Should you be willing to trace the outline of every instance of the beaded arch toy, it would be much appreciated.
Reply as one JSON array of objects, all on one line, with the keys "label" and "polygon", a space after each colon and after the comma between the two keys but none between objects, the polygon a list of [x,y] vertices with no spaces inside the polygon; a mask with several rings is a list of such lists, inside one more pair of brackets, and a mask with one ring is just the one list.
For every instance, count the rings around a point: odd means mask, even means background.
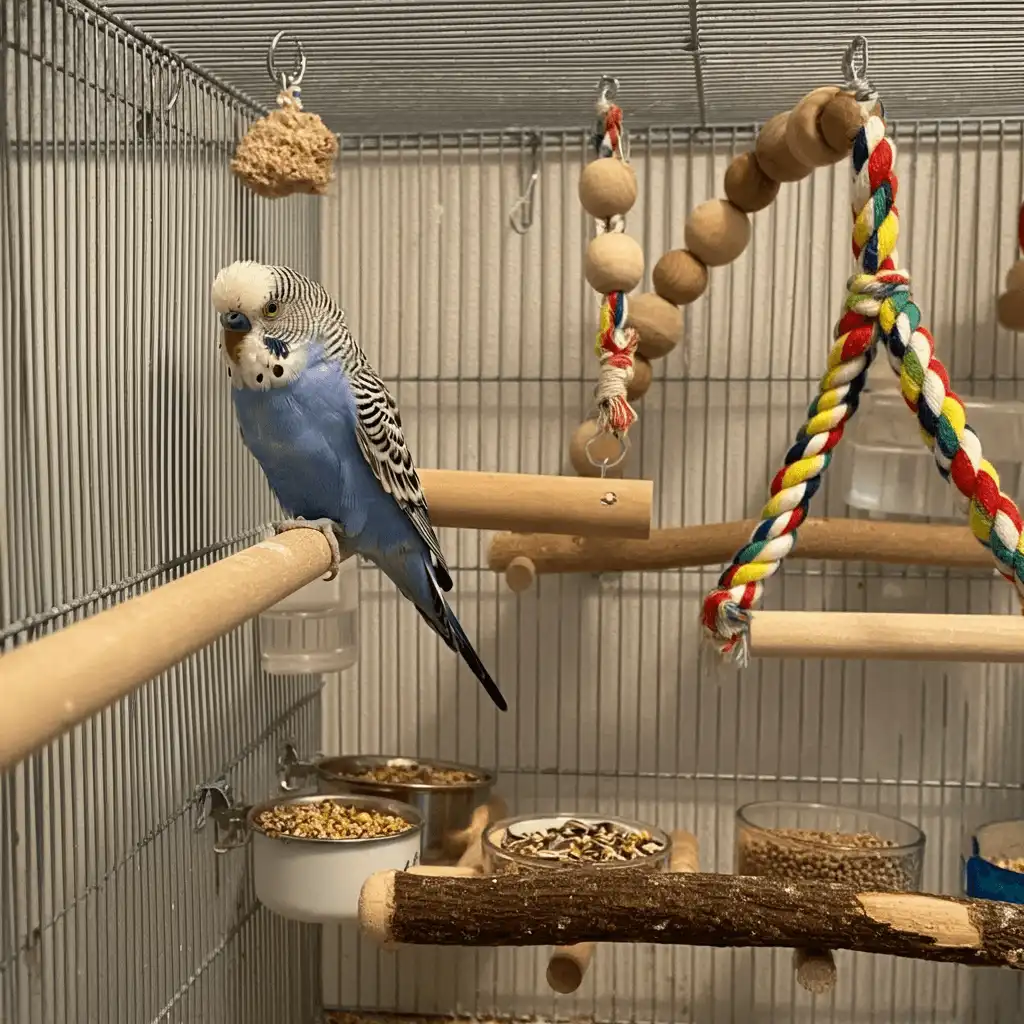
[{"label": "beaded arch toy", "polygon": [[[847,293],[819,390],[808,410],[808,416],[770,486],[770,498],[762,510],[760,522],[704,600],[702,619],[706,635],[721,652],[747,664],[750,614],[762,596],[764,581],[773,575],[796,544],[797,533],[843,433],[845,423],[854,415],[869,367],[881,341],[909,409],[916,415],[924,442],[933,453],[939,473],[963,495],[973,536],[990,552],[1001,575],[1013,584],[1024,602],[1024,538],[1021,514],[1014,502],[1000,490],[998,472],[982,455],[981,441],[969,425],[964,404],[950,388],[948,371],[934,353],[934,342],[911,295],[909,272],[900,269],[896,247],[899,231],[895,143],[888,137],[877,94],[867,79],[866,42],[859,36],[844,60],[848,89],[834,92],[824,109],[812,92],[789,114],[779,115],[793,125],[808,124],[818,133],[821,146],[831,144],[826,121],[830,106],[845,96],[854,102],[861,115],[852,138],[853,222],[852,245],[858,268],[847,284]],[[773,124],[770,120],[763,128],[754,154],[760,163],[761,139]],[[818,116],[808,118],[807,106],[818,106]],[[855,66],[858,48],[863,55],[860,69]]]}]

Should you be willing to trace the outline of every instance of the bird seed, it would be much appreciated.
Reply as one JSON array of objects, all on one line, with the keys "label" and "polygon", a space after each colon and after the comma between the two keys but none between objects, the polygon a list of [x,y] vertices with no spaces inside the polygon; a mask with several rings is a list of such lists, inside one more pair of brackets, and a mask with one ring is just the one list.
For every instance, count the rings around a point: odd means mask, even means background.
[{"label": "bird seed", "polygon": [[1004,869],[1016,872],[1024,872],[1024,857],[1017,857],[1013,858],[994,858],[990,861],[997,866]]},{"label": "bird seed", "polygon": [[780,828],[771,830],[741,831],[738,845],[738,873],[784,880],[819,881],[849,884],[863,891],[911,891],[917,888],[920,871],[919,851],[898,854],[886,853],[898,844],[869,832],[847,833],[805,829]]},{"label": "bird seed", "polygon": [[590,824],[577,820],[569,820],[562,825],[521,835],[506,831],[501,842],[501,849],[509,853],[543,860],[582,865],[628,862],[653,856],[664,851],[667,845],[646,830],[636,831],[607,821]]},{"label": "bird seed", "polygon": [[343,777],[364,781],[391,784],[422,784],[436,786],[447,786],[480,782],[480,777],[473,773],[459,769],[443,769],[416,762],[405,762],[400,764],[384,764],[349,773]]},{"label": "bird seed", "polygon": [[271,838],[299,838],[333,840],[367,839],[398,835],[412,828],[411,824],[399,816],[342,804],[333,800],[324,800],[310,803],[280,805],[263,812],[256,818],[256,824]]}]

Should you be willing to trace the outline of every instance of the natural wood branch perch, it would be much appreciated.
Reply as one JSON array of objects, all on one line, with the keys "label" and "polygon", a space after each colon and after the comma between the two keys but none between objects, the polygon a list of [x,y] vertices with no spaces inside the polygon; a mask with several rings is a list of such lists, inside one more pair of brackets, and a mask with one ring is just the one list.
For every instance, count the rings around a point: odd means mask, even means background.
[{"label": "natural wood branch perch", "polygon": [[[535,573],[589,573],[657,570],[721,564],[730,561],[737,550],[746,544],[757,521],[745,521],[652,530],[648,540],[608,540],[550,534],[499,533],[491,541],[488,559],[491,570],[505,573],[512,589],[526,589]],[[853,519],[822,519],[810,519],[799,528],[799,541],[789,557],[843,561],[859,560],[889,564],[979,569],[991,569],[991,556],[964,526]]]},{"label": "natural wood branch perch", "polygon": [[640,942],[725,947],[773,947],[839,949],[980,966],[1024,967],[1024,906],[944,896],[903,893],[858,893],[854,887],[817,882],[781,882],[754,876],[633,872],[605,873],[584,870],[471,878],[425,877],[390,871],[376,873],[363,884],[359,916],[364,932],[383,945],[395,943],[472,946],[524,946],[594,942]]},{"label": "natural wood branch perch", "polygon": [[943,662],[1024,663],[1024,617],[1017,615],[988,615],[787,611],[755,611],[751,616],[749,654],[756,657],[852,659],[881,659]]}]

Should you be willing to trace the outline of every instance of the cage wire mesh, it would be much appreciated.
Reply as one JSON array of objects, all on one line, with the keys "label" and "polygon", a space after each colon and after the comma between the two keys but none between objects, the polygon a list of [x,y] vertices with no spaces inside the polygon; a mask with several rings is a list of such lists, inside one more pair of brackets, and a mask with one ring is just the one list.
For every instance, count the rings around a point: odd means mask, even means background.
[{"label": "cage wire mesh", "polygon": [[[285,209],[253,201],[225,170],[232,146],[255,112],[251,102],[95,10],[60,0],[25,0],[2,6],[0,266],[5,363],[0,399],[5,442],[0,453],[0,641],[8,649],[185,573],[250,542],[273,511],[265,485],[240,443],[217,366],[216,335],[207,299],[211,278],[222,264],[249,253],[318,272],[319,226],[314,204],[300,200]],[[318,1001],[318,932],[275,918],[255,903],[247,858],[214,859],[210,834],[193,834],[196,784],[225,774],[241,796],[262,797],[275,783],[274,757],[282,735],[294,733],[315,744],[320,735],[320,679],[300,676],[272,679],[261,675],[253,628],[247,625],[0,776],[0,1020],[14,1024],[309,1020]]]},{"label": "cage wire mesh", "polygon": [[[239,631],[7,774],[0,790],[0,1008],[8,1021],[310,1021],[316,1002],[355,1010],[634,1021],[1014,1022],[1024,1015],[1017,975],[841,953],[835,995],[815,1001],[795,985],[788,952],[603,946],[576,997],[552,997],[544,982],[545,950],[375,950],[347,928],[324,929],[322,969],[315,931],[282,922],[253,904],[244,853],[216,859],[208,836],[192,834],[193,786],[225,772],[246,797],[269,789],[279,740],[346,753],[402,753],[495,766],[513,813],[555,809],[615,813],[697,833],[703,869],[733,870],[733,810],[748,799],[825,799],[879,809],[917,822],[927,835],[924,888],[957,893],[962,840],[982,820],[1022,814],[1021,671],[1015,667],[764,660],[742,673],[713,671],[698,652],[698,603],[717,575],[709,569],[546,579],[518,598],[486,566],[487,535],[442,530],[459,616],[508,696],[513,713],[497,718],[470,679],[373,568],[361,569],[361,665],[332,688],[321,740],[317,679],[261,677],[251,628]],[[589,156],[588,131],[507,132],[507,109],[458,134],[346,134],[335,193],[323,204],[257,202],[232,183],[225,162],[254,108],[240,95],[95,12],[47,0],[4,11],[4,327],[15,340],[4,393],[2,618],[7,647],[242,545],[272,510],[263,482],[237,440],[214,361],[206,294],[217,267],[250,252],[322,276],[394,393],[420,466],[564,473],[567,436],[589,408],[598,299],[583,281],[582,255],[590,229],[576,198],[576,173]],[[640,409],[628,474],[656,480],[655,526],[718,522],[755,514],[820,373],[850,266],[847,169],[841,166],[785,188],[771,209],[755,217],[750,248],[687,312],[686,344],[660,363]],[[1024,125],[1018,121],[909,122],[899,127],[902,259],[960,394],[1023,398],[1016,341],[995,324],[995,299],[1014,252],[1015,213],[1024,189]],[[1012,595],[989,575],[805,562],[792,564],[766,588],[769,608],[1012,612]],[[627,228],[653,261],[679,242],[686,212],[718,191],[727,160],[749,144],[754,126],[701,130],[653,126],[641,110],[631,141],[641,191]],[[191,5],[196,31],[172,36],[174,4],[132,5],[131,17],[211,65],[228,51],[205,38],[213,5]],[[747,119],[775,113],[833,74],[848,33],[843,22],[810,20],[810,28],[837,34],[819,77],[805,60]],[[384,123],[386,112],[344,83],[337,102],[343,130]],[[578,88],[544,116],[587,124],[595,67],[580,60]],[[304,99],[316,108],[316,45],[326,66],[338,67],[341,31],[303,35],[312,64]],[[506,222],[537,154],[534,225],[520,238]],[[845,515],[842,447],[814,511]],[[248,6],[241,50],[270,34],[271,5]],[[998,5],[959,4],[964,18],[995,19]],[[237,85],[264,54],[221,68]],[[671,117],[696,122],[702,112],[680,100]],[[731,5],[700,2],[705,25]]]}]

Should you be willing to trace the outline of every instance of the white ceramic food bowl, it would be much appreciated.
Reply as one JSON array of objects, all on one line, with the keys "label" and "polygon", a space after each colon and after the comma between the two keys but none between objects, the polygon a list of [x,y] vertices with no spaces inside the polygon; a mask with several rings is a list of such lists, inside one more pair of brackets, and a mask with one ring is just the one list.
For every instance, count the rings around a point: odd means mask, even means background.
[{"label": "white ceramic food bowl", "polygon": [[[317,794],[271,800],[253,807],[246,816],[253,849],[254,886],[257,897],[268,909],[289,919],[313,923],[328,923],[357,918],[359,895],[364,881],[375,872],[391,869],[402,870],[419,863],[423,824],[422,817],[414,808],[396,801],[365,795],[326,796]],[[268,836],[255,822],[260,814],[275,807],[320,803],[328,801],[402,817],[411,827],[399,835],[362,839],[315,839]]]}]

